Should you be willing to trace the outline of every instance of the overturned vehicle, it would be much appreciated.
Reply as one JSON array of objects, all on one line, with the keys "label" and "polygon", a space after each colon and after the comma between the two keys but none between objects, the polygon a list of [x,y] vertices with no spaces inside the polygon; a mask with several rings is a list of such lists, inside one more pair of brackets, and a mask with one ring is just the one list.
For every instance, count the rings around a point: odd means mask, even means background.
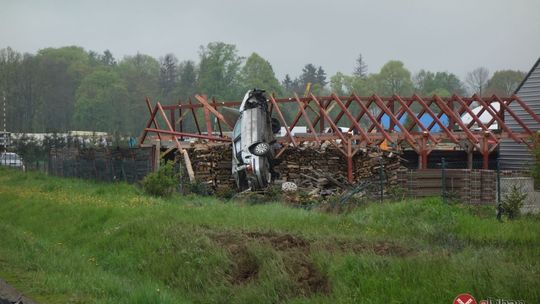
[{"label": "overturned vehicle", "polygon": [[236,121],[232,135],[233,141],[233,147],[232,172],[239,190],[260,190],[266,188],[269,184],[277,175],[272,168],[275,164],[274,155],[274,145],[276,141],[274,135],[280,131],[280,125],[278,120],[272,118],[269,110],[267,97],[264,90],[253,89],[247,92],[239,108],[239,115]]}]

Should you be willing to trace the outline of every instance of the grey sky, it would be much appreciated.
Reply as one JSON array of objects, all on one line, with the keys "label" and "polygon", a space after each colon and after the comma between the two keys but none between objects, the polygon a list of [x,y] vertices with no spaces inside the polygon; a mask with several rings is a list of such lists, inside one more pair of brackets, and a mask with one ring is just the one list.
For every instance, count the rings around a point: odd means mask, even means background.
[{"label": "grey sky", "polygon": [[338,71],[351,74],[356,56],[362,52],[370,72],[377,72],[384,63],[392,59],[400,59],[413,73],[423,68],[435,71],[450,71],[463,78],[467,72],[479,66],[485,66],[492,72],[498,69],[517,69],[528,71],[540,55],[540,0],[467,0],[445,1],[428,0],[394,1],[335,1],[249,0],[228,1],[210,0],[188,1],[104,1],[100,0],[80,1],[0,0],[0,48],[10,46],[16,50],[33,53],[42,48],[75,45],[101,52],[109,48],[117,58],[139,52],[158,57],[172,52],[181,60],[189,59],[198,60],[199,46],[212,41],[220,41],[236,44],[243,57],[255,51],[271,62],[280,80],[287,73],[296,77],[307,62],[323,66],[329,76]]}]

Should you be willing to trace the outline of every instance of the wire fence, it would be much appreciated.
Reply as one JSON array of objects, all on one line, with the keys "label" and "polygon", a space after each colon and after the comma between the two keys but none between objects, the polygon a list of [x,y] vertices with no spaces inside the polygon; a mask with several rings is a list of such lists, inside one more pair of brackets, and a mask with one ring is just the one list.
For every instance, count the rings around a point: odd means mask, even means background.
[{"label": "wire fence", "polygon": [[48,173],[57,176],[99,180],[104,181],[124,181],[130,183],[136,182],[144,178],[148,173],[152,171],[153,149],[149,148],[117,148],[113,149],[103,148],[63,148],[59,149],[51,149],[48,162]]}]

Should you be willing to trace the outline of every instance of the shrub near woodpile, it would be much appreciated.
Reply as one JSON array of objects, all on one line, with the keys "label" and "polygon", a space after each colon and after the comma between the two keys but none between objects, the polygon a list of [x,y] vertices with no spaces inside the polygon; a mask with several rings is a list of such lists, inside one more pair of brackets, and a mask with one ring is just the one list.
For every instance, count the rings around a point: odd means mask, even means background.
[{"label": "shrub near woodpile", "polygon": [[143,188],[144,192],[150,195],[155,196],[167,197],[171,196],[175,189],[178,183],[178,176],[174,173],[174,169],[171,163],[165,163],[155,172],[151,173],[144,178],[141,183]]}]

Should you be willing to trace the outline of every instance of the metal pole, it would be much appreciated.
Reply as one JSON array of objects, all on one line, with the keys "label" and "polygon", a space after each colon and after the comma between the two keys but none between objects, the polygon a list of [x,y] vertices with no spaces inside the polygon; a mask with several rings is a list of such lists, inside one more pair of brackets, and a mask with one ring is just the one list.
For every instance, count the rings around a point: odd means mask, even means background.
[{"label": "metal pole", "polygon": [[7,147],[11,144],[9,142],[11,138],[7,136],[7,131],[6,124],[7,126],[6,119],[7,115],[6,106],[6,94],[4,90],[3,92],[3,133],[1,137],[3,142],[0,152],[4,152],[7,151]]},{"label": "metal pole", "polygon": [[382,155],[379,160],[380,164],[379,172],[380,176],[380,201],[382,204],[384,196],[383,190],[384,192],[384,173],[383,162]]},{"label": "metal pole", "polygon": [[444,203],[446,203],[446,171],[445,173],[446,166],[446,162],[444,156],[442,159],[441,157],[442,167],[442,198]]},{"label": "metal pole", "polygon": [[497,159],[496,164],[497,169],[496,173],[497,183],[497,201],[499,205],[501,202],[501,192],[500,175],[500,161],[501,160]]},{"label": "metal pole", "polygon": [[3,96],[3,132],[6,133],[6,99],[5,92],[2,93],[4,93]]}]

